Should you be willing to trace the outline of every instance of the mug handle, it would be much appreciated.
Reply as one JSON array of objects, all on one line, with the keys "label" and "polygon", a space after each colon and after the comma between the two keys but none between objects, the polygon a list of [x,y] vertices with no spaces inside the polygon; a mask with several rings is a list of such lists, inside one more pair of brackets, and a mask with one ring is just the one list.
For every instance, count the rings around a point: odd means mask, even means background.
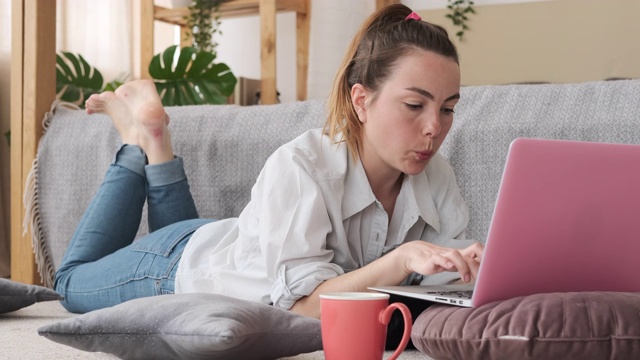
[{"label": "mug handle", "polygon": [[396,310],[400,310],[403,316],[404,322],[404,327],[403,336],[401,341],[394,353],[390,356],[388,360],[393,360],[397,359],[404,350],[408,344],[410,338],[412,326],[412,317],[410,312],[408,308],[405,304],[398,302],[390,304],[380,313],[379,320],[382,323],[386,326],[388,325],[391,319],[392,313]]}]

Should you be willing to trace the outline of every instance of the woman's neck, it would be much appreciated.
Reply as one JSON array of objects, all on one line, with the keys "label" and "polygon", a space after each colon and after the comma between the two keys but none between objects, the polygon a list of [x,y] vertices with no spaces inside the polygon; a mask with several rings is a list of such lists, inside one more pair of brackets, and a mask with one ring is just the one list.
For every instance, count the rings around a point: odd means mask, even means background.
[{"label": "woman's neck", "polygon": [[360,159],[363,165],[364,169],[366,175],[372,190],[377,200],[381,202],[390,220],[393,213],[396,201],[401,189],[404,176],[400,171],[381,164],[374,164],[361,157]]}]

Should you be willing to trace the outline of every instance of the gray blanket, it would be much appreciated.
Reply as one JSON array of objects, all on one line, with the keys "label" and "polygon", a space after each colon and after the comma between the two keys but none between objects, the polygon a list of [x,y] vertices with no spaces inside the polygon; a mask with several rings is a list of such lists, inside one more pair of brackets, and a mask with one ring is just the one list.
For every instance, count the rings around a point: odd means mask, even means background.
[{"label": "gray blanket", "polygon": [[[323,126],[325,117],[324,103],[320,101],[308,101],[283,104],[247,107],[231,106],[191,106],[167,108],[175,153],[184,159],[185,168],[200,217],[220,219],[238,215],[249,200],[250,190],[268,156],[280,146],[308,129]],[[46,131],[41,140],[31,178],[31,192],[27,194],[27,207],[31,216],[33,238],[37,261],[45,285],[51,286],[54,272],[58,267],[74,230],[100,183],[120,143],[116,132],[109,118],[103,115],[87,115],[81,110],[71,110],[59,104],[45,120]],[[147,230],[145,215],[138,234],[145,234]]]}]

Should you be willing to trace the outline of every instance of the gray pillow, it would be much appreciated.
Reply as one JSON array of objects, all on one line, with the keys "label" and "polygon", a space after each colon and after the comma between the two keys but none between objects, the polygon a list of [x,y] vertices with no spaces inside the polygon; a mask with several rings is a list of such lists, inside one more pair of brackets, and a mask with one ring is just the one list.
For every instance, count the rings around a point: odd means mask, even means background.
[{"label": "gray pillow", "polygon": [[31,305],[37,302],[45,301],[60,300],[64,298],[61,295],[51,289],[35,285],[29,285],[2,278],[0,278],[0,314],[11,312]]},{"label": "gray pillow", "polygon": [[129,301],[113,307],[94,311],[39,328],[39,334],[53,341],[86,351],[110,353],[124,359],[272,359],[321,350],[322,346],[319,320],[298,315],[292,312],[257,302],[251,302],[213,294],[178,294],[144,298]]},{"label": "gray pillow", "polygon": [[566,293],[538,294],[493,302],[473,309],[442,305],[434,305],[425,310],[416,320],[412,328],[412,342],[420,351],[435,359],[491,359],[495,360],[572,359],[638,359],[640,352],[640,294],[615,292],[572,292]]}]

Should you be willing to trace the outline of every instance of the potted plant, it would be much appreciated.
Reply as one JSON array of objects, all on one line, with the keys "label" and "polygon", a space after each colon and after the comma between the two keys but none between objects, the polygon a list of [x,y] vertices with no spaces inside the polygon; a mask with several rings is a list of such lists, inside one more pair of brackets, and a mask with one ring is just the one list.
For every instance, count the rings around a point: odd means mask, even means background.
[{"label": "potted plant", "polygon": [[213,34],[220,33],[219,28],[220,22],[217,13],[219,5],[226,0],[193,0],[189,8],[190,15],[185,19],[193,41],[193,46],[180,48],[176,45],[169,47],[161,53],[154,56],[149,66],[149,72],[155,83],[164,106],[212,104],[224,104],[233,91],[238,80],[226,64],[214,62],[217,55],[215,49],[217,44],[213,39]]},{"label": "potted plant", "polygon": [[220,23],[220,17],[218,12],[220,5],[229,0],[193,0],[188,8],[190,13],[185,19],[190,33],[187,35],[191,37],[194,47],[199,51],[214,52],[217,45],[213,36],[217,33],[221,34],[219,29]]},{"label": "potted plant", "polygon": [[[228,0],[193,0],[189,7],[190,15],[185,19],[193,38],[194,46],[181,48],[175,45],[154,56],[149,66],[149,72],[154,81],[164,106],[212,104],[224,104],[233,91],[238,80],[225,63],[216,63],[216,43],[213,39],[214,34],[219,33],[220,20],[217,14],[220,4]],[[89,64],[81,55],[68,52],[59,52],[56,61],[56,93],[58,99],[83,107],[87,98],[95,93],[114,90],[124,82],[124,78],[112,81],[103,86],[104,80],[100,71]]]},{"label": "potted plant", "polygon": [[56,55],[56,97],[63,101],[73,103],[83,109],[86,99],[94,93],[99,93],[103,91],[113,91],[124,82],[124,79],[119,79],[109,82],[103,86],[104,82],[103,76],[98,69],[92,66],[80,55],[62,51]]}]

